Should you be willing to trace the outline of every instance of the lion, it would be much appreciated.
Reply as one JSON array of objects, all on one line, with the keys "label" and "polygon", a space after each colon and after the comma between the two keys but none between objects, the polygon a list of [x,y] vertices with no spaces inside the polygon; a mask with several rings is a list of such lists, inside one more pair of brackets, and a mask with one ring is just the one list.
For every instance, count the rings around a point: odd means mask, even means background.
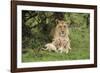
[{"label": "lion", "polygon": [[58,52],[56,46],[52,43],[48,43],[44,46],[47,48],[43,50],[46,50],[51,51]]},{"label": "lion", "polygon": [[60,53],[64,52],[68,53],[69,49],[71,49],[70,44],[69,33],[68,24],[66,24],[66,22],[62,20],[59,20],[56,27],[55,28],[53,39],[52,41],[55,42],[55,45],[58,50],[60,50]]}]

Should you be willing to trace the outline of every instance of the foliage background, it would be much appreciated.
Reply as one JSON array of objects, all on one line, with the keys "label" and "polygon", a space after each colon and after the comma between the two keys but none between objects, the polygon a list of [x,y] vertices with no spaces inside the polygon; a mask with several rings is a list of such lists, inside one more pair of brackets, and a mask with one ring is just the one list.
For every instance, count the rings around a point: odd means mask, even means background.
[{"label": "foliage background", "polygon": [[[89,54],[89,29],[90,25],[88,24],[90,24],[89,20],[90,16],[88,13],[79,13],[65,12],[67,13],[63,12],[55,12],[39,11],[29,11],[23,10],[22,13],[22,55],[23,53],[22,57],[22,61],[24,62],[37,61],[49,61],[54,60],[52,61],[59,60],[71,60],[84,59],[88,59],[90,57]],[[72,51],[71,51],[67,54],[62,54],[51,52],[41,50],[42,47],[47,43],[51,42],[52,40],[52,35],[50,33],[52,29],[56,26],[56,22],[57,18],[59,20],[63,20],[67,22],[69,25],[70,36],[69,36],[71,40],[71,45]]]}]

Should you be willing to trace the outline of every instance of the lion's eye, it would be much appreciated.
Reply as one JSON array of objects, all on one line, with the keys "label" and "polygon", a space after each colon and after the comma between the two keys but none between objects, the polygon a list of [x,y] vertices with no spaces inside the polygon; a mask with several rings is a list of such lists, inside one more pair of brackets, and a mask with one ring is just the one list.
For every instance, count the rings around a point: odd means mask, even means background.
[{"label": "lion's eye", "polygon": [[63,27],[66,28],[66,26]]},{"label": "lion's eye", "polygon": [[61,26],[58,27],[61,28]]}]

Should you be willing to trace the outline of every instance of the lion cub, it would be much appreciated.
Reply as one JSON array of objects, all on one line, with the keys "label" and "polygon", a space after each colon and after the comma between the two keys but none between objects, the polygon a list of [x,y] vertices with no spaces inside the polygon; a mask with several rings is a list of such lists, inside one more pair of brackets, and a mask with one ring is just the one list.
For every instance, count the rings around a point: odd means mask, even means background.
[{"label": "lion cub", "polygon": [[53,43],[49,43],[45,45],[46,49],[44,50],[55,51],[53,52],[58,52],[56,47]]}]

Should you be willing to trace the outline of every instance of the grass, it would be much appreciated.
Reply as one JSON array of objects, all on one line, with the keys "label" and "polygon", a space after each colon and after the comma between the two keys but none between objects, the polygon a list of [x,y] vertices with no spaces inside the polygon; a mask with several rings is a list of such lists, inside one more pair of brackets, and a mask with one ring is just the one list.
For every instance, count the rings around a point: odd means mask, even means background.
[{"label": "grass", "polygon": [[34,52],[31,48],[28,48],[27,52],[22,54],[22,62],[32,62],[47,61],[54,61],[69,60],[76,60],[85,59],[89,59],[90,57],[89,53],[90,55],[89,47],[90,49],[89,44],[89,29],[85,28],[85,29],[70,28],[70,32],[71,46],[72,50],[71,51],[70,50],[68,54],[64,53],[60,54],[62,53],[58,53],[46,51],[35,52],[37,51]]}]

